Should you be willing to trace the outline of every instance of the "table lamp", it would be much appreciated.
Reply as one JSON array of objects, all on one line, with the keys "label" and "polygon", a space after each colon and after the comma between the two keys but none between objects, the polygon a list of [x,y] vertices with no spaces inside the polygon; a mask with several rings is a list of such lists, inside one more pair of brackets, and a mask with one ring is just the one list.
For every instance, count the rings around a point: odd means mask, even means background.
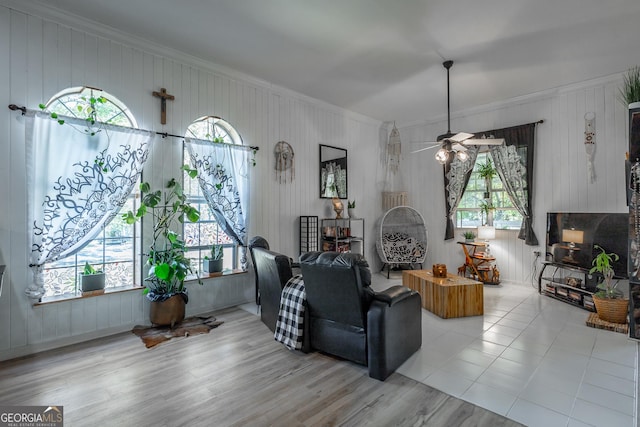
[{"label": "table lamp", "polygon": [[571,262],[575,263],[576,261],[573,257],[575,251],[580,249],[576,247],[576,244],[582,244],[584,241],[584,231],[572,229],[562,229],[562,241],[567,243],[569,250],[568,256],[562,259],[567,262]]},{"label": "table lamp", "polygon": [[479,226],[477,229],[477,236],[479,240],[483,240],[485,244],[485,254],[489,255],[490,251],[489,246],[489,240],[495,239],[495,227],[486,225],[484,226]]}]

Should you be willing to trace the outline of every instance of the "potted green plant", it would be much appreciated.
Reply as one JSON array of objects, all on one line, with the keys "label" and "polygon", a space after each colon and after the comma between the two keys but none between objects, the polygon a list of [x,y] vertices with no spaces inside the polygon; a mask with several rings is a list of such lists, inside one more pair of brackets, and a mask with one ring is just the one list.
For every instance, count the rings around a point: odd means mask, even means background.
[{"label": "potted green plant", "polygon": [[629,105],[640,101],[640,66],[636,66],[627,70],[627,71],[623,76],[623,84],[619,91],[619,97],[620,101],[626,105]]},{"label": "potted green plant", "polygon": [[478,176],[485,180],[485,186],[484,199],[491,199],[491,182],[493,178],[497,175],[497,171],[493,165],[491,159],[487,158],[486,162],[484,164],[480,164],[478,168]]},{"label": "potted green plant", "polygon": [[105,274],[102,270],[98,270],[93,267],[89,262],[86,262],[82,272],[80,272],[79,279],[80,285],[82,292],[86,292],[102,290],[105,288]]},{"label": "potted green plant", "polygon": [[465,242],[469,243],[474,241],[474,240],[476,237],[475,233],[474,233],[471,231],[466,231],[461,235],[465,238]]},{"label": "potted green plant", "polygon": [[486,222],[483,223],[486,225],[493,225],[493,216],[495,209],[491,200],[485,200],[479,206],[484,218],[486,218]]},{"label": "potted green plant", "polygon": [[[147,256],[147,262],[149,269],[145,282],[144,293],[151,302],[150,318],[152,323],[158,325],[174,325],[184,319],[185,305],[188,301],[188,297],[184,282],[187,276],[194,273],[189,259],[185,254],[185,244],[180,235],[171,228],[176,222],[183,223],[185,219],[192,222],[198,221],[200,215],[198,210],[189,204],[181,186],[173,177],[168,182],[164,189],[151,191],[149,184],[145,182],[140,185],[142,196],[142,202],[136,213],[129,211],[122,217],[130,225],[148,214],[152,216],[153,238]],[[182,169],[192,178],[197,177],[197,171],[185,165]]]},{"label": "potted green plant", "polygon": [[356,201],[354,200],[352,201],[348,201],[348,212],[349,218],[356,219],[355,213]]},{"label": "potted green plant", "polygon": [[223,247],[221,244],[213,244],[211,251],[211,257],[205,256],[203,260],[203,272],[210,273],[215,273],[223,271],[223,254],[224,256]]},{"label": "potted green plant", "polygon": [[614,323],[626,323],[627,319],[628,301],[617,287],[618,282],[613,283],[614,274],[613,262],[619,260],[619,256],[615,253],[607,253],[606,250],[598,245],[594,245],[594,249],[601,250],[592,261],[593,267],[589,270],[589,274],[598,273],[602,276],[602,280],[597,286],[598,291],[593,296],[595,306],[600,319]]}]

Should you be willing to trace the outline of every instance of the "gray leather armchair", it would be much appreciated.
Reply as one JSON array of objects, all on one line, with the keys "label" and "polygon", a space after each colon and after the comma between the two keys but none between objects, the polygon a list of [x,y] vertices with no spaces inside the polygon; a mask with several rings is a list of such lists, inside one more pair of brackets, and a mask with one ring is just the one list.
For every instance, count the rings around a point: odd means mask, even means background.
[{"label": "gray leather armchair", "polygon": [[421,300],[419,294],[403,286],[393,286],[382,292],[375,292],[370,288],[371,274],[366,260],[360,254],[329,252],[311,252],[301,255],[300,261],[306,293],[311,348],[369,366],[369,376],[383,381],[421,347]]},{"label": "gray leather armchair", "polygon": [[[282,290],[286,284],[293,276],[291,260],[288,256],[270,250],[266,240],[260,236],[256,236],[248,243],[256,277],[256,298],[259,302],[261,319],[264,324],[274,333],[279,312]],[[303,352],[308,352],[309,348],[308,343],[308,314],[305,313],[304,329],[302,349]]]}]

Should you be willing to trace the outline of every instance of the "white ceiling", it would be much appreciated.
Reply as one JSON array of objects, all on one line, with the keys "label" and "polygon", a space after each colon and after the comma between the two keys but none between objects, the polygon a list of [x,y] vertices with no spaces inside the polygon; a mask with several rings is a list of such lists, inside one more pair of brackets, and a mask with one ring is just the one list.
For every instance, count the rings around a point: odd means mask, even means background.
[{"label": "white ceiling", "polygon": [[[446,115],[446,70],[441,66],[444,59],[456,61],[451,71],[451,107],[453,112],[590,79],[620,73],[640,62],[640,0],[249,0],[49,0],[41,4],[78,15],[138,37],[241,72],[254,77],[383,121],[415,122]],[[22,0],[37,5],[37,0]]]}]

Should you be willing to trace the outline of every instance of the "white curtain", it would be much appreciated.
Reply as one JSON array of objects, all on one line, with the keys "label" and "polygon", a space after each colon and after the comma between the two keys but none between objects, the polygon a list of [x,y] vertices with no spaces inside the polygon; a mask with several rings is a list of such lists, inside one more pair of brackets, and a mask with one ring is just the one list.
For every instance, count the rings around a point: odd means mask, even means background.
[{"label": "white curtain", "polygon": [[[149,148],[155,133],[117,126],[101,125],[101,131],[92,136],[86,132],[86,121],[64,117],[65,123],[61,125],[44,113],[29,111],[25,117],[28,214],[28,233],[30,237],[30,266],[33,270],[34,280],[26,291],[29,298],[38,302],[44,293],[43,264],[64,258],[77,252],[95,237],[123,206],[139,177],[149,152]],[[101,166],[95,162],[98,157],[105,163]]]},{"label": "white curtain", "polygon": [[249,171],[251,166],[250,151],[247,147],[185,138],[185,143],[191,159],[191,164],[198,172],[198,180],[204,196],[218,223],[229,237],[242,248],[241,261],[243,269],[246,269],[247,260],[246,256],[247,234],[249,207]]}]

